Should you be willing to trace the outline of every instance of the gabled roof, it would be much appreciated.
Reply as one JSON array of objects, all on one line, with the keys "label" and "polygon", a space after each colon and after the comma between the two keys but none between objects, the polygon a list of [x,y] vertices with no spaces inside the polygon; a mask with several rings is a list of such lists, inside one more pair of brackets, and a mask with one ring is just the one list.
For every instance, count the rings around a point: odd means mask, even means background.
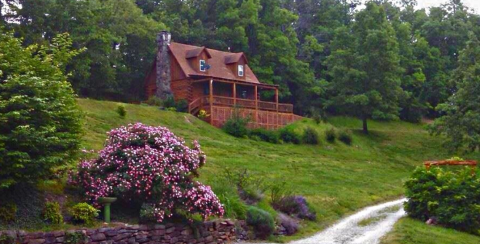
[{"label": "gabled roof", "polygon": [[207,49],[204,47],[197,47],[199,48],[192,49],[188,51],[187,50],[186,57],[188,59],[200,56],[200,54],[204,51],[205,51],[209,59],[211,56]]},{"label": "gabled roof", "polygon": [[[255,75],[248,65],[245,65],[245,77],[237,77],[235,73],[228,66],[228,65],[239,61],[241,57],[245,58],[245,62],[247,62],[245,55],[242,53],[233,53],[220,51],[211,49],[172,42],[169,46],[170,51],[184,73],[188,77],[209,77],[229,80],[252,83],[260,83]],[[206,61],[211,66],[207,73],[203,72],[197,72],[196,66],[194,68],[188,59],[198,56],[205,50],[210,58]]]},{"label": "gabled roof", "polygon": [[239,53],[233,53],[225,57],[225,64],[231,64],[238,63],[242,57],[244,59],[246,64],[248,64],[248,61],[246,57],[243,52]]}]

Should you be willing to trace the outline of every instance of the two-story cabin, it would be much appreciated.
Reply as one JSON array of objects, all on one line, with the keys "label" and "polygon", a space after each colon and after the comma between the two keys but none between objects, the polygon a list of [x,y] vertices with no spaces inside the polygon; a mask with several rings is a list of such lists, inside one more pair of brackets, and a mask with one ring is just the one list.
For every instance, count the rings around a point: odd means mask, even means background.
[{"label": "two-story cabin", "polygon": [[[262,127],[268,129],[276,129],[299,119],[302,117],[293,114],[293,105],[279,103],[278,96],[278,86],[261,83],[249,67],[247,57],[242,53],[232,53],[172,42],[170,33],[163,31],[157,36],[158,50],[157,57],[153,66],[146,79],[146,93],[148,97],[157,96],[163,99],[172,95],[176,101],[185,100],[189,103],[188,112],[195,115],[201,110],[205,110],[209,115],[206,120],[213,125],[219,127],[230,117],[236,107],[241,116],[250,118],[250,127]],[[271,101],[260,101],[260,92],[269,91],[276,95]]]}]

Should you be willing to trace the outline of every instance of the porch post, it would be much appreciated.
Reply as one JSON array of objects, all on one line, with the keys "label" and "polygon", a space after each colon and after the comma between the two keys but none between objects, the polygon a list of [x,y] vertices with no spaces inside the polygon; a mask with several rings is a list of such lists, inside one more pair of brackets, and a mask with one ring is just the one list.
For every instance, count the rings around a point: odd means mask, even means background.
[{"label": "porch post", "polygon": [[275,90],[275,94],[276,110],[278,114],[279,111],[279,97],[278,88],[276,88]]},{"label": "porch post", "polygon": [[255,90],[254,88],[255,92],[254,92],[255,94],[255,122],[258,123],[258,86],[255,86]]},{"label": "porch post", "polygon": [[234,105],[236,105],[237,101],[236,85],[236,84],[237,83],[233,83],[233,91]]},{"label": "porch post", "polygon": [[209,97],[210,113],[210,123],[213,124],[213,79],[211,79],[209,83]]}]

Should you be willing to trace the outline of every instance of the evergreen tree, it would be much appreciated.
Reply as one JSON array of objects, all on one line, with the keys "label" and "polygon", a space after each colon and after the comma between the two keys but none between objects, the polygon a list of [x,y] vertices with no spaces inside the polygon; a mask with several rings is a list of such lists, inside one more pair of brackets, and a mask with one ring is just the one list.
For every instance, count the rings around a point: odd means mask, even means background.
[{"label": "evergreen tree", "polygon": [[20,40],[16,39],[9,33],[0,33],[0,175],[0,189],[7,188],[18,183],[35,183],[40,179],[45,179],[51,175],[54,168],[74,161],[80,145],[81,129],[81,113],[76,104],[75,96],[70,84],[66,81],[65,67],[71,58],[79,54],[79,51],[72,50],[71,46],[72,42],[66,33],[53,38],[52,45],[44,46],[32,46],[25,48],[21,46]]}]

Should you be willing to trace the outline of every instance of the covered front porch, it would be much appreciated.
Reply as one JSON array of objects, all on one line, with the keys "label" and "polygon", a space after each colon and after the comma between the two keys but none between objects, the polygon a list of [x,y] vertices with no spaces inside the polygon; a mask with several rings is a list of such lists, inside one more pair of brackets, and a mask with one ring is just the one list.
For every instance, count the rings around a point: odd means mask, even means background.
[{"label": "covered front porch", "polygon": [[[282,113],[293,113],[293,104],[287,104],[279,103],[278,92],[278,86],[256,83],[243,83],[218,79],[201,79],[192,81],[193,95],[194,99],[189,105],[189,112],[194,113],[198,108],[207,106],[210,107],[217,106],[234,107],[264,111],[270,111]],[[261,100],[261,92],[270,92],[274,94],[272,99],[268,101]]]},{"label": "covered front porch", "polygon": [[[278,86],[255,83],[250,83],[217,79],[200,79],[192,81],[192,100],[189,105],[189,113],[196,115],[200,110],[204,110],[209,115],[206,119],[209,123],[215,126],[220,127],[229,119],[236,110],[242,118],[250,118],[249,127],[255,128],[277,129],[301,118],[301,116],[293,115],[293,104],[287,104],[279,103],[278,92]],[[263,97],[271,97],[271,99],[261,99],[263,93],[271,92],[270,96]]]}]

